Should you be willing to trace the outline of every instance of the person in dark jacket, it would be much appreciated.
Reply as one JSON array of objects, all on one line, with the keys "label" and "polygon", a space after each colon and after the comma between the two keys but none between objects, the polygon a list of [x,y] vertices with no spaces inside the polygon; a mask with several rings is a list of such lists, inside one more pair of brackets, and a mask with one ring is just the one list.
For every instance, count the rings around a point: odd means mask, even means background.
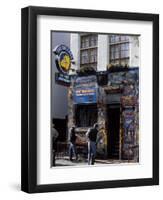
[{"label": "person in dark jacket", "polygon": [[78,158],[76,146],[76,142],[77,136],[75,132],[75,127],[72,127],[70,131],[70,137],[69,152],[69,158],[72,162],[73,158],[73,155],[77,161]]},{"label": "person in dark jacket", "polygon": [[51,132],[52,140],[52,146],[51,144],[52,148],[52,166],[55,166],[55,160],[56,162],[55,156],[56,158],[57,144],[57,139],[59,135],[59,134],[55,127],[55,123],[54,125],[53,123]]},{"label": "person in dark jacket", "polygon": [[96,153],[96,147],[97,139],[98,129],[98,125],[96,122],[93,127],[94,128],[90,128],[87,132],[86,135],[88,143],[88,165],[94,165]]}]

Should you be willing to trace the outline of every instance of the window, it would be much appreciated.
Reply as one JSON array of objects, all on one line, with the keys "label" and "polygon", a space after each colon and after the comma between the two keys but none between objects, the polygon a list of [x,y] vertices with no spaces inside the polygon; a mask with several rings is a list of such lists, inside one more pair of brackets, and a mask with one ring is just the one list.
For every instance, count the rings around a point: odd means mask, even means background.
[{"label": "window", "polygon": [[91,34],[89,35],[85,35],[81,36],[81,40],[80,55],[80,64],[81,68],[83,66],[89,66],[94,68],[95,70],[97,67],[97,46],[98,36],[95,34]]},{"label": "window", "polygon": [[97,123],[97,106],[96,104],[93,104],[89,105],[77,105],[76,108],[76,113],[75,111],[76,115],[75,117],[76,119],[76,126],[81,127],[90,127],[94,125],[94,123]]},{"label": "window", "polygon": [[86,48],[93,47],[97,47],[97,37],[99,36],[92,34],[90,35],[85,35],[81,36],[81,49]]},{"label": "window", "polygon": [[113,64],[124,65],[129,64],[129,36],[125,35],[111,35],[110,37],[109,35],[110,47],[110,63]]},{"label": "window", "polygon": [[125,35],[112,35],[108,36],[110,37],[110,42],[111,44],[114,43],[112,44],[119,42],[129,42],[129,36]]}]

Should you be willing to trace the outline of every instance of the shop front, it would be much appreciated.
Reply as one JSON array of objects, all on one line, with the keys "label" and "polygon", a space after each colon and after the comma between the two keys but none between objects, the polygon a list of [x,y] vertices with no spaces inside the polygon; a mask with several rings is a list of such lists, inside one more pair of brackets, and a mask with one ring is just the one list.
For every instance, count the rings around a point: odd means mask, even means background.
[{"label": "shop front", "polygon": [[105,77],[107,81],[102,80],[102,85],[99,81],[98,74],[94,75],[84,76],[73,76],[71,80],[71,84],[68,91],[68,126],[69,130],[74,125],[76,133],[80,136],[77,142],[77,144],[80,150],[81,156],[85,156],[87,151],[87,144],[85,135],[88,129],[93,126],[94,122],[99,124],[99,134],[98,132],[99,141],[97,145],[97,158],[104,159],[113,159],[135,161],[137,162],[139,157],[138,146],[139,143],[138,138],[139,129],[138,124],[138,120],[139,107],[138,102],[139,88],[139,73],[138,68],[131,68],[129,69],[122,69],[118,71],[109,71],[105,72]]}]

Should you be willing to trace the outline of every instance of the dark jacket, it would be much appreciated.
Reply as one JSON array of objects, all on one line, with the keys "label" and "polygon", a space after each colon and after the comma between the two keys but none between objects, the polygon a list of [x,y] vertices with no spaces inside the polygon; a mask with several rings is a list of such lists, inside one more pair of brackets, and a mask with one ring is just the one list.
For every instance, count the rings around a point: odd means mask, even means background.
[{"label": "dark jacket", "polygon": [[74,129],[71,129],[70,134],[70,142],[75,143],[76,139],[76,134]]},{"label": "dark jacket", "polygon": [[97,138],[97,136],[98,130],[95,128],[90,128],[87,133],[87,138],[91,141],[96,142]]}]

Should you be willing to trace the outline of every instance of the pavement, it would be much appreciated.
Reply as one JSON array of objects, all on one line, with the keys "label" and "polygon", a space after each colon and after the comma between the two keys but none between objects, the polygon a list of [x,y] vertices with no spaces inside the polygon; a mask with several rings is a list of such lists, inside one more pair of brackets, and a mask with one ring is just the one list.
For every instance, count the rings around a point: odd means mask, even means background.
[{"label": "pavement", "polygon": [[[87,163],[87,159],[82,159],[84,158],[80,159],[80,158],[77,160],[74,159],[73,161],[70,161],[68,155],[66,158],[66,156],[64,157],[56,158],[56,166],[81,166],[88,165]],[[107,164],[113,164],[128,163],[137,163],[133,161],[124,160],[120,160],[104,159],[96,159],[95,161],[95,165],[98,164],[98,165]]]}]

